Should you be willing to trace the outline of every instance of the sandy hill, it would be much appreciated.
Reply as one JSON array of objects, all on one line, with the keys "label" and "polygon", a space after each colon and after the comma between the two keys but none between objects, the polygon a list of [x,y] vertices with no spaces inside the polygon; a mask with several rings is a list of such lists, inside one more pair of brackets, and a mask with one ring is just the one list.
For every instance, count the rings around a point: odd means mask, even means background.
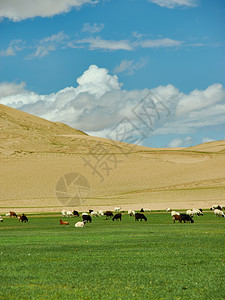
[{"label": "sandy hill", "polygon": [[212,142],[188,148],[162,149],[141,147],[90,136],[80,131],[61,123],[48,121],[0,104],[0,176],[1,180],[0,199],[0,213],[13,209],[19,212],[34,211],[60,211],[62,208],[84,210],[91,208],[100,209],[111,209],[118,205],[125,209],[131,208],[138,209],[142,207],[150,209],[183,208],[189,208],[198,207],[207,208],[216,203],[225,205],[225,141]]}]

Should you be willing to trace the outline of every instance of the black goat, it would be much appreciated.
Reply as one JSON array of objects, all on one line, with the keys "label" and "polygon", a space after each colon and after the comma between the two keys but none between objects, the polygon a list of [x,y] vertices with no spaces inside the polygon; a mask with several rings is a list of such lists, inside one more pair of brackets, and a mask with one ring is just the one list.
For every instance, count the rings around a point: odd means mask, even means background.
[{"label": "black goat", "polygon": [[183,220],[184,224],[186,221],[189,222],[194,223],[194,221],[191,216],[190,216],[186,214],[180,214],[180,220],[181,224]]},{"label": "black goat", "polygon": [[113,215],[112,211],[106,211],[104,214],[106,217],[107,220],[109,217],[113,217]]},{"label": "black goat", "polygon": [[82,218],[84,222],[85,220],[88,224],[89,221],[91,224],[92,220],[92,219],[90,215],[83,215]]},{"label": "black goat", "polygon": [[122,215],[123,214],[119,213],[115,215],[114,216],[112,219],[113,221],[116,220],[120,219],[121,222]]},{"label": "black goat", "polygon": [[143,218],[146,222],[147,220],[147,219],[145,215],[140,213],[136,213],[135,216],[135,221],[141,220],[141,222]]},{"label": "black goat", "polygon": [[75,210],[73,211],[73,215],[79,217],[79,212]]}]

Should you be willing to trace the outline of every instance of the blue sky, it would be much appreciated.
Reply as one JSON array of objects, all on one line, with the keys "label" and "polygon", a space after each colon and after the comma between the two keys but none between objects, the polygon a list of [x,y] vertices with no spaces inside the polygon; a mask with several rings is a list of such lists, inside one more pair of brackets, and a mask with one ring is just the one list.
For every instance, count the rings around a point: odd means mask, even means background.
[{"label": "blue sky", "polygon": [[[138,0],[85,0],[37,1],[31,5],[29,0],[0,1],[0,103],[8,105],[54,121],[60,121],[96,136],[111,137],[113,129],[119,126],[132,130],[137,127],[145,138],[135,141],[147,146],[159,147],[178,146],[189,146],[213,140],[225,139],[225,87],[225,2],[221,0]],[[149,112],[153,117],[147,119],[151,124],[151,129],[135,108],[142,109],[139,104],[144,99],[144,106],[147,100],[157,102],[159,111]],[[163,110],[161,104],[167,109],[168,115]]]}]

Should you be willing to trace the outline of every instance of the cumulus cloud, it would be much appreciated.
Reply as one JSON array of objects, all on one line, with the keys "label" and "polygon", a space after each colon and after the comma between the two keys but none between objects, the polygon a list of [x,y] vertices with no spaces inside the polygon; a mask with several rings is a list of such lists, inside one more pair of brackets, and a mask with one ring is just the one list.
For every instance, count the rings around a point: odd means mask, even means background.
[{"label": "cumulus cloud", "polygon": [[148,1],[156,4],[162,7],[167,7],[165,8],[173,9],[173,8],[181,6],[182,7],[188,7],[186,8],[194,7],[198,6],[198,0],[148,0]]},{"label": "cumulus cloud", "polygon": [[25,86],[26,86],[25,82],[22,82],[18,84],[14,83],[3,82],[1,83],[0,84],[0,98],[2,102],[5,97],[6,99],[10,96],[15,95],[27,93],[26,92]]},{"label": "cumulus cloud", "polygon": [[115,67],[114,72],[117,73],[121,73],[125,72],[127,76],[128,75],[133,75],[135,71],[139,70],[145,67],[147,64],[149,60],[147,57],[141,57],[139,61],[135,62],[134,60],[126,60],[126,59],[122,61],[121,62],[118,66]]},{"label": "cumulus cloud", "polygon": [[84,32],[95,33],[102,31],[104,27],[104,24],[103,23],[99,24],[95,23],[92,25],[89,23],[84,23],[82,31]]},{"label": "cumulus cloud", "polygon": [[190,136],[198,130],[209,128],[212,130],[220,126],[224,126],[225,122],[224,118],[225,112],[225,90],[221,84],[214,84],[203,90],[195,90],[187,94],[181,93],[174,85],[159,86],[153,89],[133,90],[128,91],[123,88],[116,75],[110,75],[107,69],[99,67],[95,65],[91,65],[77,80],[77,87],[67,87],[55,93],[47,95],[40,95],[27,90],[24,83],[17,84],[4,82],[0,84],[0,103],[11,106],[53,121],[59,121],[67,124],[73,127],[93,134],[99,136],[107,137],[118,124],[126,125],[133,126],[140,131],[140,134],[148,135],[181,134],[179,138],[174,140],[169,143],[169,147],[182,146],[189,146],[193,141]]},{"label": "cumulus cloud", "polygon": [[78,8],[85,4],[95,4],[99,2],[98,0],[40,0],[36,1],[24,0],[7,0],[5,1],[1,1],[0,10],[0,19],[7,18],[15,22],[17,22],[28,18],[41,17],[50,17],[58,14],[70,12],[72,8]]},{"label": "cumulus cloud", "polygon": [[193,91],[188,95],[183,95],[183,96],[177,107],[177,115],[183,115],[189,113],[193,111],[199,111],[205,108],[210,107],[214,104],[218,103],[223,100],[225,96],[225,92],[222,85],[220,84],[215,84],[211,86],[209,86],[206,90],[202,91],[198,90],[197,89]]}]

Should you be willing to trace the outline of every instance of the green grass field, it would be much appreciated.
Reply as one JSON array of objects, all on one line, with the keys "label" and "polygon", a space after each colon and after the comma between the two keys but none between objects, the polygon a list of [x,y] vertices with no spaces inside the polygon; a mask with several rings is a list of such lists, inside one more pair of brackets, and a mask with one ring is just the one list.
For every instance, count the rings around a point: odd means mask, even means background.
[{"label": "green grass field", "polygon": [[169,213],[162,213],[153,212],[145,214],[148,218],[147,222],[135,222],[133,217],[124,214],[121,222],[110,220],[106,221],[104,217],[94,218],[92,224],[88,223],[85,228],[75,228],[73,224],[82,218],[70,218],[70,226],[59,226],[60,216],[28,216],[29,223],[18,223],[17,219],[4,218],[4,222],[0,224],[0,299],[161,299],[225,299],[225,218],[215,218],[212,212],[205,213],[203,217],[194,217],[195,224],[188,224],[173,223]]}]

